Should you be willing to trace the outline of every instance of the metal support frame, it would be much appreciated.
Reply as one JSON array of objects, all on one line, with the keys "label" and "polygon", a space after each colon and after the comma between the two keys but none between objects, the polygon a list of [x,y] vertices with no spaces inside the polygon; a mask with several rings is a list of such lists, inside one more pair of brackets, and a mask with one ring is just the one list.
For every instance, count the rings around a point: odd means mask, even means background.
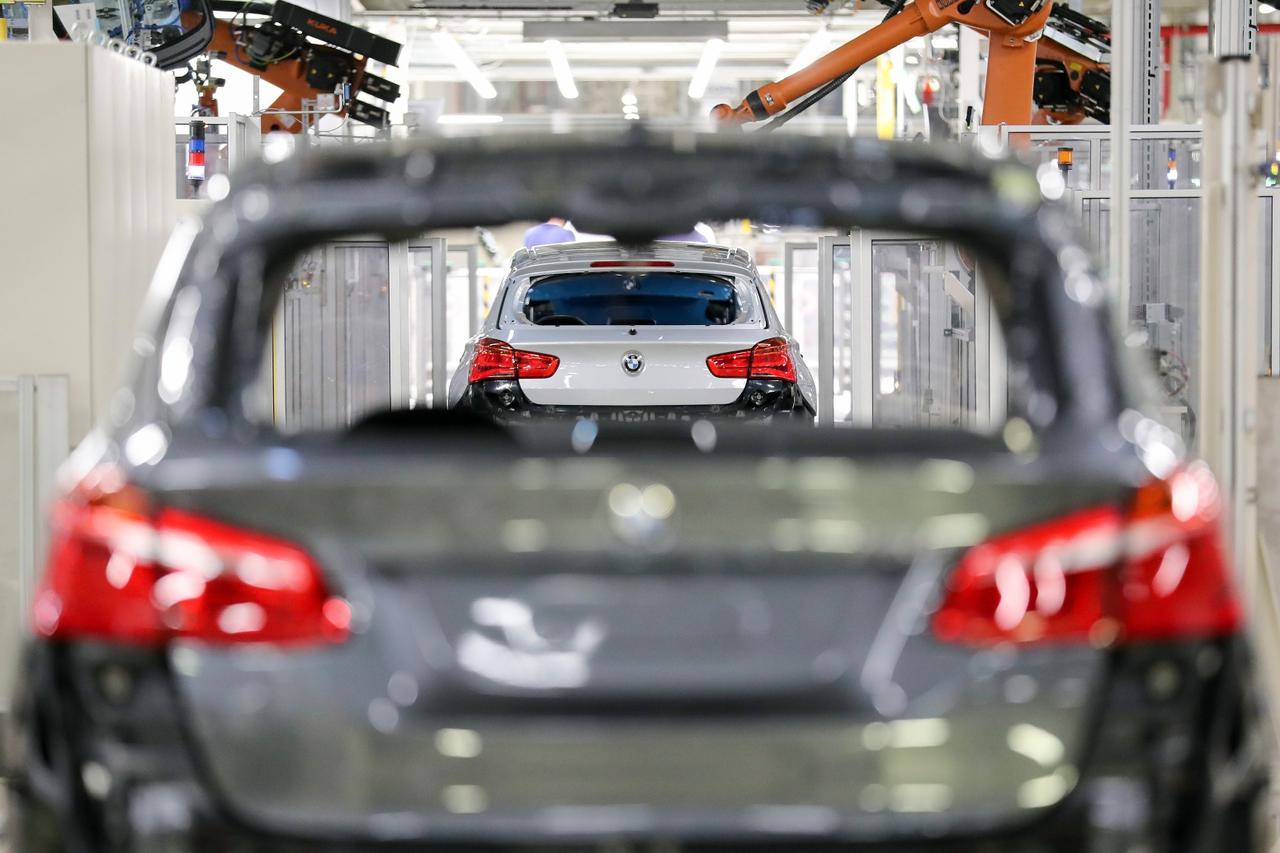
[{"label": "metal support frame", "polygon": [[834,424],[834,250],[838,238],[823,237],[819,239],[818,308],[818,344],[821,357],[818,374],[818,423],[826,427]]},{"label": "metal support frame", "polygon": [[[446,313],[448,303],[447,258],[450,248],[443,237],[415,239],[405,244],[406,252],[428,251],[430,255],[430,281],[428,310],[429,324],[427,335],[431,358],[431,368],[429,376],[429,392],[432,407],[443,408],[447,405],[447,384],[448,380],[447,361],[448,347]],[[421,300],[423,295],[417,286],[407,287],[402,309],[407,317],[405,340],[421,340],[423,330],[416,327],[421,314]],[[409,366],[416,380],[422,368],[420,362]],[[412,401],[416,407],[424,395],[420,391],[418,397]],[[404,264],[407,271],[409,261],[406,253]],[[421,388],[422,383],[414,381]]]},{"label": "metal support frame", "polygon": [[[818,241],[818,391],[819,395],[818,420],[823,426],[837,423],[835,413],[836,370],[840,368],[836,350],[841,333],[847,333],[853,352],[849,379],[850,409],[848,420],[839,422],[858,427],[872,427],[875,422],[875,325],[876,321],[874,249],[877,243],[895,244],[937,241],[911,234],[854,229],[848,238],[825,236]],[[974,397],[973,424],[980,429],[989,429],[1004,422],[1007,408],[1007,364],[996,310],[979,276],[976,293],[970,294],[965,286],[947,281],[951,273],[941,265],[924,270],[937,278],[937,287],[930,290],[930,300],[943,300],[948,297],[966,307],[973,317]],[[848,251],[851,276],[850,315],[844,329],[845,318],[837,318],[836,259],[840,251]],[[945,313],[940,303],[929,306],[928,316],[941,324]],[[941,344],[945,336],[940,325],[927,334]],[[796,244],[797,249],[806,248],[805,244]],[[958,285],[964,293],[954,291]]]},{"label": "metal support frame", "polygon": [[[873,324],[875,320],[872,251],[873,242],[880,239],[894,239],[894,235],[854,229],[849,236],[850,264],[853,274],[852,314],[850,334],[855,351],[851,381],[851,422],[857,427],[871,427],[874,422],[874,367],[875,361]],[[832,262],[834,274],[834,254]]]},{"label": "metal support frame", "polygon": [[[1162,44],[1160,35],[1161,17],[1161,0],[1124,0],[1134,8],[1135,14],[1132,29],[1129,33],[1130,55],[1136,58],[1130,89],[1131,106],[1130,121],[1137,124],[1155,124],[1160,121]],[[1113,115],[1116,108],[1114,96],[1112,102]]]},{"label": "metal support frame", "polygon": [[1212,55],[1219,58],[1236,57],[1251,57],[1255,54],[1257,42],[1257,0],[1212,0],[1210,8],[1210,47]]},{"label": "metal support frame", "polygon": [[[1003,128],[1006,134],[1025,135],[1033,149],[1040,145],[1049,153],[1059,144],[1068,144],[1079,152],[1088,151],[1087,161],[1078,154],[1076,162],[1081,163],[1080,183],[1085,188],[1071,193],[1069,201],[1081,215],[1089,205],[1100,201],[1111,202],[1112,196],[1101,184],[1110,152],[1105,148],[1112,130],[1102,126],[1054,127],[1025,126]],[[1280,189],[1253,187],[1249,192],[1270,201],[1272,214],[1269,231],[1265,234],[1257,229],[1268,251],[1266,256],[1270,273],[1260,297],[1264,304],[1259,307],[1270,312],[1268,337],[1259,343],[1259,375],[1280,375]],[[1194,151],[1204,149],[1204,128],[1192,125],[1136,125],[1130,131],[1131,147],[1148,143],[1146,147],[1154,148],[1156,142],[1182,145]],[[1154,199],[1205,198],[1205,189],[1195,186],[1171,190],[1151,188],[1150,174],[1140,174],[1130,184],[1129,200]],[[1185,171],[1179,182],[1185,182]],[[1221,279],[1220,271],[1213,279]]]},{"label": "metal support frame", "polygon": [[795,298],[794,294],[795,284],[795,253],[801,251],[817,251],[819,247],[817,242],[787,242],[784,247],[784,288],[780,318],[783,326],[795,333],[796,329],[793,322]]},{"label": "metal support frame", "polygon": [[480,323],[480,302],[478,290],[478,265],[479,253],[478,246],[474,244],[448,245],[447,250],[449,254],[459,254],[464,256],[467,274],[468,314],[468,335],[474,335],[479,331]]},{"label": "metal support frame", "polygon": [[819,399],[818,424],[835,425],[836,351],[836,317],[835,260],[837,251],[848,251],[853,291],[850,295],[851,315],[846,331],[855,350],[851,363],[862,369],[854,369],[850,378],[851,406],[850,418],[852,426],[871,426],[871,378],[872,352],[869,303],[871,294],[870,275],[866,268],[870,261],[865,258],[865,236],[856,228],[846,236],[822,236],[818,242],[818,349],[819,353],[818,386]]},{"label": "metal support frame", "polygon": [[445,320],[447,308],[447,249],[443,238],[434,238],[438,246],[432,253],[431,324],[431,338],[430,343],[432,356],[431,379],[432,408],[442,409],[447,407],[447,326]]},{"label": "metal support frame", "polygon": [[[1127,328],[1131,261],[1131,224],[1127,213],[1116,215],[1117,211],[1127,212],[1129,208],[1132,149],[1130,144],[1135,105],[1125,96],[1111,102],[1111,202],[1109,272],[1116,294],[1115,304],[1121,312],[1121,328]],[[1118,45],[1130,44],[1134,33],[1139,31],[1139,5],[1131,0],[1112,0],[1112,43]],[[1131,95],[1136,87],[1138,57],[1124,49],[1112,51],[1111,71],[1113,91]]]},{"label": "metal support frame", "polygon": [[390,371],[390,400],[393,407],[408,408],[410,400],[409,374],[413,367],[408,363],[406,342],[411,334],[410,311],[406,310],[409,263],[407,244],[402,242],[388,246],[388,284]]},{"label": "metal support frame", "polygon": [[1267,282],[1267,309],[1269,314],[1268,335],[1266,350],[1268,356],[1260,365],[1260,375],[1273,376],[1280,376],[1280,287],[1277,287],[1277,279],[1280,279],[1280,190],[1274,188],[1263,191],[1262,196],[1270,198],[1270,231],[1267,237],[1270,265],[1270,276]]},{"label": "metal support frame", "polygon": [[1257,457],[1256,419],[1258,362],[1255,341],[1257,325],[1257,178],[1251,167],[1261,144],[1257,90],[1258,74],[1256,60],[1231,56],[1205,60],[1204,71],[1207,95],[1205,121],[1205,197],[1202,221],[1201,286],[1201,370],[1216,381],[1200,383],[1201,434],[1200,451],[1218,476],[1224,492],[1231,498],[1230,542],[1246,590],[1251,591],[1255,581]]},{"label": "metal support frame", "polygon": [[983,277],[981,265],[977,270],[975,305],[976,390],[978,403],[977,426],[983,430],[998,429],[1006,421],[1008,400],[1007,383],[1008,363],[1000,319]]},{"label": "metal support frame", "polygon": [[854,388],[853,421],[858,424],[870,426],[875,423],[876,378],[874,374],[876,329],[879,314],[874,277],[880,273],[875,264],[875,245],[938,244],[942,252],[935,264],[923,267],[919,272],[932,278],[928,291],[927,315],[929,320],[928,339],[942,349],[956,342],[947,340],[950,326],[950,303],[954,303],[971,316],[973,324],[972,350],[974,371],[972,427],[985,429],[1003,422],[1007,405],[1007,364],[998,329],[993,333],[993,324],[998,328],[999,320],[978,272],[973,294],[946,264],[948,253],[953,248],[945,241],[906,232],[858,231],[854,233],[857,296],[854,321],[855,343],[858,349],[856,364],[865,365],[865,370],[857,372]]},{"label": "metal support frame", "polygon": [[[1009,126],[998,129],[1003,133],[997,142],[1003,147],[1008,147],[1010,138],[1015,136],[1026,141],[1032,151],[1041,143],[1048,149],[1065,144],[1077,151],[1088,151],[1087,164],[1077,178],[1078,185],[1073,188],[1088,192],[1109,190],[1103,183],[1104,173],[1111,166],[1110,144],[1113,132],[1111,126],[1095,125],[1065,126],[1030,125],[1026,126]],[[1130,149],[1141,142],[1185,143],[1193,147],[1199,144],[1204,135],[1199,125],[1175,124],[1134,125],[1129,129]],[[1153,171],[1131,172],[1130,188],[1134,189],[1143,188]]]},{"label": "metal support frame", "polygon": [[285,300],[282,295],[277,303],[272,323],[270,343],[271,347],[272,415],[273,423],[280,429],[287,431],[291,426],[287,414],[285,379],[285,341],[284,334]]}]

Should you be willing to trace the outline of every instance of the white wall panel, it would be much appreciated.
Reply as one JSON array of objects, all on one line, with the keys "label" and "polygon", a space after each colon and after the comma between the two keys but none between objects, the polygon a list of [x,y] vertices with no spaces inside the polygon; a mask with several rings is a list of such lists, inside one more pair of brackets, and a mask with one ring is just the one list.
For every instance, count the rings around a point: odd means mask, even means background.
[{"label": "white wall panel", "polygon": [[0,161],[7,163],[4,202],[0,204],[0,374],[67,373],[72,381],[72,430],[83,434],[90,421],[90,345],[88,164],[87,103],[88,50],[80,46],[9,42],[0,47],[0,80],[39,81],[38,85],[0,85],[0,114],[9,117],[0,133]]},{"label": "white wall panel", "polygon": [[91,379],[95,413],[99,415],[107,399],[121,379],[122,361],[132,339],[137,311],[174,218],[176,192],[173,162],[173,101],[171,76],[102,50],[92,50],[88,122],[91,141],[107,155],[100,167],[89,169],[91,289],[93,338]]},{"label": "white wall panel", "polygon": [[6,184],[0,204],[0,374],[67,374],[71,380],[71,435],[77,440],[102,413],[110,392],[119,379],[141,298],[174,218],[173,115],[172,76],[102,49],[77,43],[9,43],[0,48],[0,81],[33,81],[33,85],[0,85],[0,114],[11,118],[0,133],[0,162],[6,163]]}]

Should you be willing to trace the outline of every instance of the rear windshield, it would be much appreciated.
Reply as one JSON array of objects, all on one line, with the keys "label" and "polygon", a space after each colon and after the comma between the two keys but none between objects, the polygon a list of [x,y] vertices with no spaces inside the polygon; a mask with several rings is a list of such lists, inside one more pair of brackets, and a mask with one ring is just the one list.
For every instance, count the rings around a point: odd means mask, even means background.
[{"label": "rear windshield", "polygon": [[699,326],[731,324],[738,318],[739,310],[735,288],[730,278],[704,274],[673,272],[636,272],[619,271],[552,275],[534,282],[527,290],[522,311],[530,321],[540,325],[646,325]]}]

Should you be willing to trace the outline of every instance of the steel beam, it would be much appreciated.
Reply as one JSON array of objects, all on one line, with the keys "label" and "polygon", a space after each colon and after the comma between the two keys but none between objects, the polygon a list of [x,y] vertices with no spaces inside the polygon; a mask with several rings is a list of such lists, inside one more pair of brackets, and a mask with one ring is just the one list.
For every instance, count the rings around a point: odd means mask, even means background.
[{"label": "steel beam", "polygon": [[[1136,66],[1127,90],[1132,106],[1130,113],[1132,124],[1155,124],[1160,122],[1162,44],[1160,31],[1161,23],[1161,0],[1129,0],[1135,12],[1133,26],[1128,35],[1128,43]],[[1114,96],[1112,102],[1113,112],[1116,107]],[[1145,152],[1149,152],[1150,146],[1143,146]]]},{"label": "steel beam", "polygon": [[[1132,166],[1131,127],[1134,121],[1134,103],[1130,95],[1135,90],[1139,57],[1126,50],[1113,50],[1111,60],[1112,90],[1121,96],[1111,99],[1111,175],[1109,272],[1114,288],[1115,303],[1121,330],[1127,330],[1130,324],[1131,226],[1129,215]],[[1139,30],[1140,4],[1129,0],[1112,0],[1112,44],[1128,45]]]},{"label": "steel beam", "polygon": [[1256,416],[1258,364],[1257,344],[1259,234],[1256,162],[1262,144],[1256,60],[1235,56],[1204,61],[1205,98],[1200,297],[1201,348],[1200,352],[1199,449],[1217,475],[1231,506],[1229,542],[1246,589],[1251,591],[1255,581],[1257,456]]},{"label": "steel beam", "polygon": [[1212,55],[1219,58],[1234,57],[1251,57],[1255,55],[1257,40],[1257,0],[1212,0],[1210,19],[1210,47]]}]

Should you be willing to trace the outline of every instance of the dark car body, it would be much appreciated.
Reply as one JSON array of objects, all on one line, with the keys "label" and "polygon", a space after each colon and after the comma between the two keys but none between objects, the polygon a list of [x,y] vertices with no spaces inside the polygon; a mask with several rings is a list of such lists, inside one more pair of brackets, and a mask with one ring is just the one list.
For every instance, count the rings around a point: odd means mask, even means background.
[{"label": "dark car body", "polygon": [[[485,141],[295,159],[244,174],[197,232],[179,233],[157,274],[129,383],[65,468],[48,577],[37,601],[8,754],[16,850],[251,851],[429,849],[807,849],[1060,853],[1263,851],[1268,763],[1248,642],[1217,537],[1213,483],[1149,417],[1111,337],[1101,288],[1061,209],[1043,203],[1032,172],[973,153],[846,140],[654,137],[643,133],[584,141]],[[546,424],[515,430],[432,410],[377,414],[345,431],[288,437],[253,419],[247,401],[289,257],[305,245],[349,232],[403,236],[432,228],[543,220],[553,214],[639,244],[687,223],[745,217],[775,223],[908,229],[964,241],[999,273],[1015,417],[1002,433],[710,427]],[[1178,556],[1177,578],[1159,574]]]}]

